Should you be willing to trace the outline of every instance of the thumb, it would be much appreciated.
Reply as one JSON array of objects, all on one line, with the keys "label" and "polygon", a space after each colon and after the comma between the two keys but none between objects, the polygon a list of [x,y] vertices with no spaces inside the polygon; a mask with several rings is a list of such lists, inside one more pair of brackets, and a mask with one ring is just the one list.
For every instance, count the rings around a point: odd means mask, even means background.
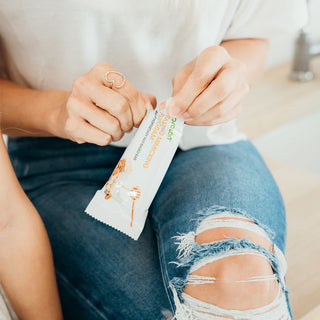
[{"label": "thumb", "polygon": [[147,110],[151,110],[155,109],[157,105],[157,101],[155,96],[154,95],[142,92],[141,91],[141,96],[145,103],[146,108]]}]

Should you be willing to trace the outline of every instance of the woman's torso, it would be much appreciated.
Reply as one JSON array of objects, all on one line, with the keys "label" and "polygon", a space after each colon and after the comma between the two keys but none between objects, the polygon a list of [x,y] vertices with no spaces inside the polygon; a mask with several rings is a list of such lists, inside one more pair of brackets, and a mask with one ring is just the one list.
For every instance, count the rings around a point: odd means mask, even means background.
[{"label": "woman's torso", "polygon": [[[246,11],[249,18],[255,15],[262,2],[250,7],[249,1],[227,0],[193,1],[155,0],[151,1],[139,0],[66,0],[62,1],[38,0],[23,1],[19,0],[0,0],[0,34],[2,41],[2,63],[9,79],[21,85],[40,90],[71,90],[73,81],[79,76],[87,72],[97,63],[103,61],[107,62],[121,72],[141,91],[154,94],[159,102],[171,95],[171,79],[185,64],[192,60],[204,49],[210,46],[219,44],[224,39],[229,28],[235,29],[234,19],[240,7],[242,13],[238,23],[240,28],[246,23]],[[245,137],[238,133],[235,120],[228,123],[211,127],[197,127],[185,126],[184,134],[180,145],[183,149],[203,145],[233,142]],[[136,131],[136,128],[114,145],[126,146]],[[251,35],[259,31],[251,30]]]}]

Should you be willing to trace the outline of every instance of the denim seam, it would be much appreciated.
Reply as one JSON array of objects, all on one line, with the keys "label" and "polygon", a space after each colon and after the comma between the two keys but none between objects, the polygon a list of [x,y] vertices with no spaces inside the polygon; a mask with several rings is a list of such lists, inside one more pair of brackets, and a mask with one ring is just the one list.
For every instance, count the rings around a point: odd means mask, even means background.
[{"label": "denim seam", "polygon": [[93,305],[91,301],[85,297],[81,291],[71,284],[71,282],[63,275],[57,270],[56,269],[56,273],[58,277],[60,277],[63,282],[70,288],[72,288],[73,292],[83,301],[99,316],[104,320],[109,320],[97,307]]},{"label": "denim seam", "polygon": [[[174,312],[174,306],[170,298],[171,297],[170,295],[169,284],[170,282],[166,267],[165,269],[164,267],[163,269],[163,263],[165,263],[165,261],[162,261],[164,256],[164,253],[162,252],[162,248],[164,248],[163,244],[162,243],[162,239],[161,237],[157,237],[158,255],[160,262],[160,268],[162,276],[162,278],[165,290],[167,294],[168,299],[171,306],[171,311]],[[167,279],[168,285],[164,282],[166,282]],[[157,234],[158,236],[158,233]]]}]

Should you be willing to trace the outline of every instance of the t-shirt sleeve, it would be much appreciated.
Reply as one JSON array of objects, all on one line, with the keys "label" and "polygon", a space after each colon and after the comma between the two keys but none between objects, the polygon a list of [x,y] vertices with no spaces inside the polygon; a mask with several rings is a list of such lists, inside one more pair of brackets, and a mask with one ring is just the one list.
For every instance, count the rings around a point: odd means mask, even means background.
[{"label": "t-shirt sleeve", "polygon": [[293,33],[306,24],[308,19],[308,14],[306,0],[240,0],[231,23],[223,38],[225,40],[243,38],[269,38],[284,33]]}]

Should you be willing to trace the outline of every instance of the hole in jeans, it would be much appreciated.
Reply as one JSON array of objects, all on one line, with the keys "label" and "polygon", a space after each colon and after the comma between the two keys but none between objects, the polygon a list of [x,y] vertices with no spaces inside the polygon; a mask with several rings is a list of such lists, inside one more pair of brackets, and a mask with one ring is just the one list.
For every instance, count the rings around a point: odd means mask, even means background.
[{"label": "hole in jeans", "polygon": [[229,212],[225,217],[222,212],[217,219],[216,215],[209,216],[202,221],[196,231],[177,237],[180,241],[178,249],[179,253],[178,257],[182,262],[177,266],[190,265],[190,271],[185,281],[174,280],[180,283],[181,290],[180,300],[171,282],[170,286],[175,298],[176,309],[175,319],[266,319],[271,320],[290,319],[283,289],[283,284],[279,284],[279,274],[275,271],[277,264],[273,258],[274,246],[265,230],[249,219],[235,216]]}]

